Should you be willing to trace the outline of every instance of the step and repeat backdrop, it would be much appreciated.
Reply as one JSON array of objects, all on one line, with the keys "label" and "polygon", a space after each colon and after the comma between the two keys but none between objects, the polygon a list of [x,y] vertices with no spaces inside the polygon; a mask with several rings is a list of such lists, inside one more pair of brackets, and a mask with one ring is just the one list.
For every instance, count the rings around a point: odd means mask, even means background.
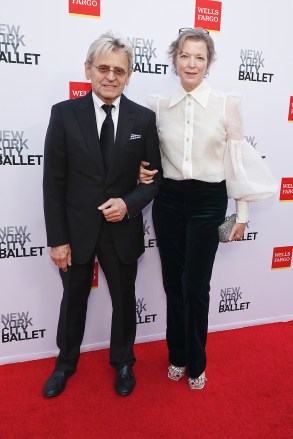
[{"label": "step and repeat backdrop", "polygon": [[[293,277],[292,257],[293,241],[292,223],[293,213],[293,78],[291,21],[293,10],[292,0],[280,0],[269,7],[267,1],[159,0],[58,0],[42,1],[0,0],[0,268],[1,279],[0,306],[0,364],[47,357],[56,355],[56,329],[62,290],[58,272],[51,262],[47,246],[43,214],[42,187],[43,155],[44,139],[52,105],[57,102],[82,96],[91,88],[84,76],[84,62],[89,44],[105,31],[112,30],[130,41],[134,51],[133,74],[125,93],[128,97],[145,106],[148,94],[164,93],[176,87],[178,83],[166,54],[169,45],[177,36],[179,28],[200,26],[210,31],[216,46],[217,60],[210,70],[208,80],[212,86],[224,91],[236,91],[241,94],[246,138],[263,156],[279,183],[279,191],[274,198],[251,204],[248,227],[242,241],[219,245],[211,287],[210,332],[293,319],[292,281]],[[137,343],[165,338],[165,303],[157,244],[151,218],[151,205],[144,210],[145,254],[140,258],[137,282]],[[96,260],[92,291],[89,301],[87,324],[82,350],[90,350],[109,346],[111,304],[104,276]],[[235,212],[234,201],[229,201],[228,214]]]}]

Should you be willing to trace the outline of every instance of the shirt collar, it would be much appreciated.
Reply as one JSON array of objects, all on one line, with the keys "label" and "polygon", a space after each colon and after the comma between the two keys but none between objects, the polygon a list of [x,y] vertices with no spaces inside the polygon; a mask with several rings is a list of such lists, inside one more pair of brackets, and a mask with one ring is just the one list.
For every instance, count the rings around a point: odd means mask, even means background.
[{"label": "shirt collar", "polygon": [[171,96],[170,102],[169,104],[169,108],[176,105],[188,95],[190,95],[204,108],[206,108],[208,99],[211,91],[211,88],[207,82],[203,81],[200,85],[190,92],[186,92],[183,88],[182,86],[174,92]]},{"label": "shirt collar", "polygon": [[[101,108],[105,103],[93,92],[92,93],[93,101],[95,106],[99,108],[103,111]],[[112,106],[113,104],[115,108],[113,110],[119,109],[120,102],[121,96],[121,95],[113,101]]]}]

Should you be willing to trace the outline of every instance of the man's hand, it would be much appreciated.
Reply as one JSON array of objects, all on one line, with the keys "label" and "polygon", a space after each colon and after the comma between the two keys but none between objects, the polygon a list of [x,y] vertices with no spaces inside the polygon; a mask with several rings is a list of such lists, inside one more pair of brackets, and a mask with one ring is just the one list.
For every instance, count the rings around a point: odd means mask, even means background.
[{"label": "man's hand", "polygon": [[65,272],[67,272],[67,266],[71,266],[71,250],[69,244],[65,244],[65,245],[54,247],[51,248],[50,255],[52,260],[57,267]]},{"label": "man's hand", "polygon": [[122,221],[127,212],[127,207],[125,202],[120,198],[112,198],[107,201],[98,207],[99,210],[103,212],[106,221],[111,222],[117,222]]}]

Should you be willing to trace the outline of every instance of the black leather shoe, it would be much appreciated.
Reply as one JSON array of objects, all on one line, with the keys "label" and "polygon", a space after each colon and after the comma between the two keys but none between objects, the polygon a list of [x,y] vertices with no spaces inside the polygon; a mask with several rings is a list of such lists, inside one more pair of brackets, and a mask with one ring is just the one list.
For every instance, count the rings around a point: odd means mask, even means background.
[{"label": "black leather shoe", "polygon": [[114,387],[117,393],[121,396],[126,396],[130,394],[133,390],[135,386],[136,383],[134,375],[132,370],[132,366],[127,365],[116,371],[118,372],[117,373],[114,386]]},{"label": "black leather shoe", "polygon": [[66,384],[68,378],[73,375],[74,371],[72,372],[65,371],[61,371],[55,370],[50,376],[47,380],[44,386],[43,393],[44,396],[48,398],[57,396],[63,392],[65,388]]}]

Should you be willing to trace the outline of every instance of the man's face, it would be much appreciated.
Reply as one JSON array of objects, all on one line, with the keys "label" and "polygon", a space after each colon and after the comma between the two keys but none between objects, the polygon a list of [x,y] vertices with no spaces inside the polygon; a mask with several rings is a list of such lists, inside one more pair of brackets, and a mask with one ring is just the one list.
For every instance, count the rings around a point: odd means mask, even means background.
[{"label": "man's face", "polygon": [[132,72],[129,68],[127,55],[121,50],[117,50],[107,53],[103,53],[94,58],[93,63],[85,63],[85,72],[87,80],[91,80],[93,92],[104,102],[109,105],[111,105],[115,99],[121,95],[125,87],[128,83]]}]

